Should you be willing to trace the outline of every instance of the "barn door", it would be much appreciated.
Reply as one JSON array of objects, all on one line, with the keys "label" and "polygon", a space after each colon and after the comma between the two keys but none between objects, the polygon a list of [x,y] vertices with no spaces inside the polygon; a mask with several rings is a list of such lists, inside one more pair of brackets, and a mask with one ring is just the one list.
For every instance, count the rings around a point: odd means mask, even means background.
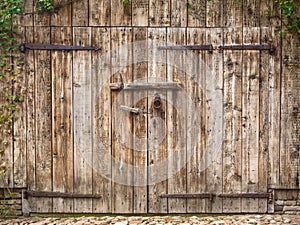
[{"label": "barn door", "polygon": [[265,115],[259,111],[265,108],[264,101],[267,75],[263,73],[264,67],[259,66],[259,59],[263,64],[271,57],[268,52],[262,52],[258,50],[230,50],[218,51],[219,46],[236,45],[260,44],[260,31],[256,29],[244,29],[243,34],[241,29],[157,28],[136,28],[132,29],[112,29],[111,34],[112,47],[111,56],[111,78],[109,82],[111,97],[112,139],[112,165],[112,213],[143,213],[256,212],[266,212],[268,196],[267,191],[267,171],[265,144],[262,138]]}]

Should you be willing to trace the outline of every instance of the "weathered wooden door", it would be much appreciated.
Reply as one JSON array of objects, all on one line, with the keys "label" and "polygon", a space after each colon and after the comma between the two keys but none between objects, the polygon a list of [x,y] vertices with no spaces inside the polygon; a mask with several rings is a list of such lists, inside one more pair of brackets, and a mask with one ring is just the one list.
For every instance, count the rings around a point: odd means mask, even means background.
[{"label": "weathered wooden door", "polygon": [[[260,66],[260,62],[265,63],[272,56],[267,52],[244,50],[217,51],[218,47],[224,45],[245,45],[262,43],[257,29],[244,30],[244,37],[240,29],[158,28],[111,29],[111,70],[109,82],[111,97],[111,152],[110,159],[112,187],[112,212],[134,213],[237,212],[266,212],[268,199],[266,182],[267,166],[265,162],[267,155],[262,149],[266,146],[261,140],[263,118],[258,116],[264,107],[265,81],[268,75],[263,70],[267,65]],[[186,45],[212,45],[213,54],[208,47],[201,50],[187,50]],[[270,38],[267,31],[264,39]]]}]

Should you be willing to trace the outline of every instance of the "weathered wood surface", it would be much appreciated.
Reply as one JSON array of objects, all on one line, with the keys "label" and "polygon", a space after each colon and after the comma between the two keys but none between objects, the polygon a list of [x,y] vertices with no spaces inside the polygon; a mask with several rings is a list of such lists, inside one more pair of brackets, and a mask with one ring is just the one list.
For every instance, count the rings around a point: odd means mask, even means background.
[{"label": "weathered wood surface", "polygon": [[[50,13],[35,13],[37,1],[25,0],[25,15],[15,20],[25,24],[21,31],[26,43],[48,43],[100,47],[100,51],[77,51],[29,50],[24,53],[25,61],[24,77],[20,80],[26,87],[25,101],[20,107],[13,129],[14,138],[6,155],[8,166],[6,181],[12,186],[25,187],[29,190],[69,192],[102,195],[99,199],[33,198],[28,199],[31,210],[41,212],[150,213],[185,212],[267,212],[267,200],[259,198],[230,198],[227,194],[266,192],[268,188],[299,188],[299,74],[299,41],[290,35],[281,40],[277,33],[281,25],[277,3],[254,0],[239,1],[231,0],[214,2],[201,0],[191,1],[189,6],[185,1],[133,0],[124,8],[119,0],[105,0],[75,1],[70,4],[63,0],[54,1],[62,6]],[[218,50],[219,46],[237,44],[270,44],[276,47],[275,52],[251,50]],[[160,198],[164,194],[187,194],[216,193],[213,199]],[[213,45],[213,52],[185,49],[157,48],[161,46],[194,45]],[[209,156],[220,134],[221,138],[221,153],[213,158]],[[120,110],[120,105],[136,108],[144,108],[142,113],[136,114]],[[162,106],[160,110],[153,108],[153,99],[157,93],[162,97]],[[221,103],[215,107],[211,98],[212,92],[221,94]],[[172,82],[177,89],[171,90],[172,86],[150,88],[156,83]],[[110,83],[125,83],[125,89],[111,90]],[[187,96],[187,101],[180,105],[182,90]],[[177,148],[184,149],[185,154],[179,153],[171,158]],[[220,124],[216,109],[222,108]]]}]

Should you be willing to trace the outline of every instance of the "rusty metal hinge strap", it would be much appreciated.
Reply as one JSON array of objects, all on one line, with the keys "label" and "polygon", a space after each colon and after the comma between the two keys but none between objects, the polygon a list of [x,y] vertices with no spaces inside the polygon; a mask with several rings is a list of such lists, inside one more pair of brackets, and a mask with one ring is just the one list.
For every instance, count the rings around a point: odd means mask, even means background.
[{"label": "rusty metal hinge strap", "polygon": [[230,193],[226,194],[226,193],[221,194],[203,193],[195,193],[177,194],[163,194],[159,196],[162,198],[207,198],[212,199],[213,197],[228,198],[264,198],[268,199],[270,197],[270,193],[267,193],[260,192],[256,193]]},{"label": "rusty metal hinge strap", "polygon": [[219,46],[219,49],[222,50],[268,50],[270,54],[274,52],[275,50],[275,46],[271,44],[260,44],[262,45],[256,44],[252,44],[254,45],[229,45]]},{"label": "rusty metal hinge strap", "polygon": [[68,51],[73,50],[92,50],[97,51],[102,49],[100,48],[89,46],[73,46],[67,45],[53,44],[49,44],[31,43],[25,43],[21,45],[20,50],[21,52],[25,52],[27,50],[64,50]]},{"label": "rusty metal hinge strap", "polygon": [[103,197],[101,195],[93,194],[88,194],[72,193],[56,192],[44,191],[40,191],[26,190],[22,192],[24,193],[23,194],[24,198],[28,198],[28,196],[35,197],[53,197],[70,198],[99,198]]},{"label": "rusty metal hinge strap", "polygon": [[210,45],[179,45],[175,46],[177,45],[171,46],[159,46],[158,49],[161,50],[200,50],[212,52],[213,51],[213,47],[210,43]]},{"label": "rusty metal hinge strap", "polygon": [[124,83],[120,82],[122,83],[111,83],[110,85],[110,89],[113,90],[121,90],[119,89],[128,90],[135,90],[152,89],[173,89],[177,90],[182,89],[182,83],[180,82],[162,82],[144,83]]}]

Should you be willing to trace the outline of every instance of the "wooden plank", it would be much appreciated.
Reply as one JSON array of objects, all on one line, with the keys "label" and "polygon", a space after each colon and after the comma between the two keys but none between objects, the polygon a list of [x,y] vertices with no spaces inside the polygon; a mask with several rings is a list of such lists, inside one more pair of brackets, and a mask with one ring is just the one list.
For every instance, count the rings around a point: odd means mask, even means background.
[{"label": "wooden plank", "polygon": [[[267,52],[260,52],[260,69],[259,73],[260,75],[260,81],[259,85],[260,85],[259,107],[260,111],[259,118],[259,151],[258,162],[259,160],[258,169],[258,191],[263,192],[268,190],[268,179],[265,178],[268,177],[268,169],[269,137],[269,132],[270,128],[269,123],[269,108],[270,110],[269,101],[269,68],[270,54]],[[260,38],[260,42],[264,44],[265,40],[270,38],[270,28],[260,28],[261,37]],[[258,201],[258,211],[262,213],[267,213],[267,207],[268,201],[260,199]]]},{"label": "wooden plank", "polygon": [[[148,164],[147,151],[147,114],[140,113],[140,114],[133,116],[133,162],[134,168],[133,172],[134,188],[134,192],[133,213],[147,213],[148,200],[147,189],[147,168]],[[135,82],[138,81],[147,82],[148,69],[147,60],[148,55],[147,44],[147,28],[133,28],[133,79]],[[141,88],[133,92],[133,103],[134,107],[139,108],[144,108],[147,112],[147,102],[148,104],[147,95],[147,89]]]},{"label": "wooden plank", "polygon": [[62,0],[54,0],[53,3],[54,7],[55,5],[55,10],[51,16],[51,25],[54,26],[71,26],[72,24],[72,6],[71,2]]},{"label": "wooden plank", "polygon": [[[203,123],[205,115],[204,103],[205,104],[204,98],[205,70],[206,64],[205,64],[207,53],[202,51],[187,51],[187,55],[186,66],[189,76],[186,80],[186,84],[187,94],[195,104],[191,105],[187,108],[187,156],[188,156],[187,163],[187,193],[207,193],[206,179],[205,148],[204,149],[205,133],[206,135],[205,128],[206,124]],[[187,30],[187,44],[198,44],[206,42],[206,30],[202,28],[192,28]],[[206,211],[207,199],[187,199],[187,213],[205,213]]]},{"label": "wooden plank", "polygon": [[[241,122],[242,118],[242,70],[243,72],[242,63],[242,51],[224,51],[224,105],[224,124],[223,163],[223,193],[241,193],[242,172],[241,170],[242,166],[241,156],[242,158],[242,126]],[[242,44],[242,29],[238,28],[228,28],[224,30],[224,44]],[[223,212],[241,212],[241,199],[225,199],[223,201]]]},{"label": "wooden plank", "polygon": [[34,19],[33,12],[34,11],[33,4],[33,0],[25,0],[23,1],[24,3],[24,15],[22,15],[22,24],[25,26],[33,26],[33,21],[34,23],[33,17]]},{"label": "wooden plank", "polygon": [[225,27],[238,27],[242,26],[243,14],[242,1],[230,0],[224,0],[223,3],[223,17],[224,21],[223,23]]},{"label": "wooden plank", "polygon": [[171,4],[170,0],[163,0],[165,1],[157,0],[149,0],[149,25],[152,26],[170,26],[171,18],[171,11],[170,13],[171,8]]},{"label": "wooden plank", "polygon": [[148,26],[148,15],[149,1],[147,0],[132,0],[132,26]]},{"label": "wooden plank", "polygon": [[[222,27],[223,25],[223,5],[224,1],[214,1],[210,0],[212,1],[207,1],[206,10],[206,26],[209,27]],[[225,16],[227,16],[226,14]]]},{"label": "wooden plank", "polygon": [[[117,93],[113,92],[112,97],[112,155],[114,162],[112,165],[112,178],[114,182],[112,184],[112,213],[133,213],[133,174],[132,170],[133,160],[132,137],[132,125],[133,115],[128,112],[122,111],[119,109],[120,105],[132,105],[132,93],[125,92]],[[111,31],[111,47],[112,51],[111,60],[113,81],[120,79],[126,82],[132,82],[132,28],[113,28]]]},{"label": "wooden plank", "polygon": [[49,26],[50,24],[50,14],[46,12],[39,12],[38,5],[39,4],[38,0],[33,0],[33,20],[34,18],[33,25],[36,26]]},{"label": "wooden plank", "polygon": [[281,122],[280,145],[280,188],[299,188],[299,157],[300,135],[300,84],[299,80],[300,74],[299,65],[300,51],[297,46],[300,46],[300,41],[296,37],[289,33],[288,33],[282,43],[282,53],[283,61],[281,78],[282,76],[281,105]]},{"label": "wooden plank", "polygon": [[[260,101],[259,97],[260,85],[259,65],[256,60],[259,59],[259,52],[255,51],[243,51],[243,57],[242,96],[242,192],[258,192],[258,187],[259,163],[258,159],[259,155],[259,117],[260,109],[259,107]],[[259,43],[260,37],[260,33],[258,28],[243,28],[243,44],[255,44]],[[242,212],[257,212],[258,204],[258,199],[252,198],[254,199],[242,199]]]},{"label": "wooden plank", "polygon": [[[26,132],[27,134],[26,138],[27,154],[27,188],[30,190],[36,190],[36,185],[35,181],[36,179],[36,175],[35,171],[36,169],[35,165],[36,161],[36,139],[35,132],[36,128],[35,126],[36,122],[35,118],[36,118],[35,86],[35,55],[34,51],[27,51],[25,54],[25,64],[24,66],[27,79],[27,87],[26,96],[25,100],[27,109],[27,114],[26,118],[27,122],[27,128]],[[34,42],[34,31],[33,27],[25,27],[25,41],[29,43]],[[33,211],[36,211],[36,202],[28,199],[30,207]]]},{"label": "wooden plank", "polygon": [[89,25],[92,26],[110,26],[111,18],[111,1],[109,0],[90,0],[89,3]]},{"label": "wooden plank", "polygon": [[260,3],[264,1],[256,0],[243,0],[243,26],[246,27],[255,27],[259,26],[260,22]]},{"label": "wooden plank", "polygon": [[[21,54],[18,48],[14,53],[18,56],[13,59],[14,68],[16,71],[16,78],[18,82],[14,83],[13,91],[14,95],[24,100],[16,104],[19,110],[15,114],[15,119],[13,123],[13,162],[13,187],[26,187],[27,185],[26,178],[27,180],[26,162],[27,164],[26,157],[26,127],[27,129],[26,118],[27,113],[26,110],[26,101],[24,101],[26,85],[26,78],[21,70],[20,64],[25,61],[24,54]],[[25,41],[25,31],[24,27],[20,27],[15,35],[14,35],[17,43],[21,43]]]},{"label": "wooden plank", "polygon": [[178,0],[174,0],[176,1],[172,1],[171,8],[171,26],[174,27],[186,27],[187,25],[187,3],[186,1]]},{"label": "wooden plank", "polygon": [[[208,190],[213,193],[222,193],[222,148],[223,132],[222,128],[223,120],[223,105],[222,107],[223,99],[222,93],[223,85],[223,60],[222,55],[219,51],[213,54],[206,53],[206,64],[209,65],[206,69],[205,88],[206,106],[206,141],[205,139],[207,167],[206,171],[207,181],[206,185]],[[215,49],[223,43],[223,30],[220,28],[215,28],[206,33],[206,41],[212,44]],[[216,199],[208,203],[208,212],[217,213],[222,213],[222,199],[216,198]]]},{"label": "wooden plank", "polygon": [[[185,90],[177,91],[167,90],[167,113],[166,117],[167,123],[167,138],[168,160],[168,193],[173,194],[186,192],[187,181],[186,176],[186,135],[186,119],[187,109]],[[184,84],[186,80],[185,73],[185,51],[167,51],[167,81],[174,81],[178,80]],[[186,43],[186,34],[184,28],[168,28],[167,33],[167,45],[177,44],[181,45]],[[186,199],[168,199],[168,213],[181,213],[186,212]]]},{"label": "wooden plank", "polygon": [[[73,191],[73,159],[72,116],[72,52],[68,51],[52,51],[51,55],[52,77],[52,101],[53,105],[52,110],[53,115],[52,118],[52,135],[53,157],[53,191],[72,193]],[[72,45],[72,29],[69,27],[53,27],[51,31],[51,42],[55,44],[61,44]],[[53,212],[73,212],[73,200],[60,198],[62,199],[53,199]]]},{"label": "wooden plank", "polygon": [[112,0],[111,3],[111,26],[131,26],[132,20],[132,16],[131,18],[132,12],[132,5],[131,1],[127,1],[129,2],[124,6],[120,0]]},{"label": "wooden plank", "polygon": [[[160,110],[154,110],[152,104],[154,96],[157,92],[155,91],[148,91],[148,107],[149,112],[153,112],[149,115],[148,122],[148,194],[148,213],[167,213],[168,208],[167,203],[167,199],[160,198],[159,195],[167,193],[167,158],[168,154],[167,150],[166,127],[166,106],[164,100]],[[166,81],[167,70],[166,65],[166,50],[158,50],[158,46],[166,45],[166,29],[162,28],[148,28],[148,81]],[[160,91],[159,94],[162,99],[166,99],[166,91]]]},{"label": "wooden plank", "polygon": [[260,1],[259,4],[260,4],[259,15],[260,26],[263,27],[267,26],[280,27],[281,25],[281,15],[279,2],[275,0],[270,0],[272,1]]},{"label": "wooden plank", "polygon": [[[81,51],[75,51],[73,54],[73,110],[74,160],[74,193],[85,194],[92,194],[92,117],[92,101],[91,56],[91,52]],[[86,46],[91,44],[91,29],[80,27],[78,28],[73,28],[73,44],[78,45],[84,45]],[[74,212],[92,212],[92,199],[74,199]]]},{"label": "wooden plank", "polygon": [[[269,142],[269,154],[268,158],[269,164],[268,185],[269,188],[278,188],[280,181],[280,167],[278,166],[280,162],[280,117],[280,107],[281,101],[285,101],[280,99],[281,91],[281,74],[280,70],[281,66],[280,59],[281,61],[281,49],[278,46],[275,52],[275,53],[269,56],[268,68],[269,80]],[[272,41],[274,45],[281,46],[281,38],[277,34],[276,28],[271,28],[270,33],[262,32],[261,38],[267,41]]]},{"label": "wooden plank", "polygon": [[[35,69],[36,73],[35,80],[35,107],[36,111],[35,118],[36,122],[35,126],[36,146],[35,156],[36,155],[35,171],[36,175],[35,184],[36,190],[47,191],[52,191],[52,142],[51,143],[52,137],[51,131],[52,123],[52,99],[51,82],[52,84],[51,75],[51,60],[50,51],[35,51]],[[38,43],[50,43],[50,27],[34,27],[34,41]],[[48,212],[52,211],[52,198],[44,198],[37,202],[37,211],[42,212]]]},{"label": "wooden plank", "polygon": [[110,81],[110,30],[106,28],[92,28],[92,45],[101,46],[102,50],[101,54],[98,52],[92,52],[92,83],[93,113],[93,170],[93,194],[102,194],[102,199],[93,199],[93,213],[111,213],[111,207],[111,152],[111,108],[110,89],[108,85]]},{"label": "wooden plank", "polygon": [[73,1],[72,4],[72,25],[75,26],[88,26],[89,24],[89,1]]},{"label": "wooden plank", "polygon": [[205,27],[206,25],[206,21],[207,13],[206,8],[207,0],[196,0],[194,1],[187,1],[190,3],[188,7],[188,15],[187,19],[188,21],[187,23],[188,27]]}]

